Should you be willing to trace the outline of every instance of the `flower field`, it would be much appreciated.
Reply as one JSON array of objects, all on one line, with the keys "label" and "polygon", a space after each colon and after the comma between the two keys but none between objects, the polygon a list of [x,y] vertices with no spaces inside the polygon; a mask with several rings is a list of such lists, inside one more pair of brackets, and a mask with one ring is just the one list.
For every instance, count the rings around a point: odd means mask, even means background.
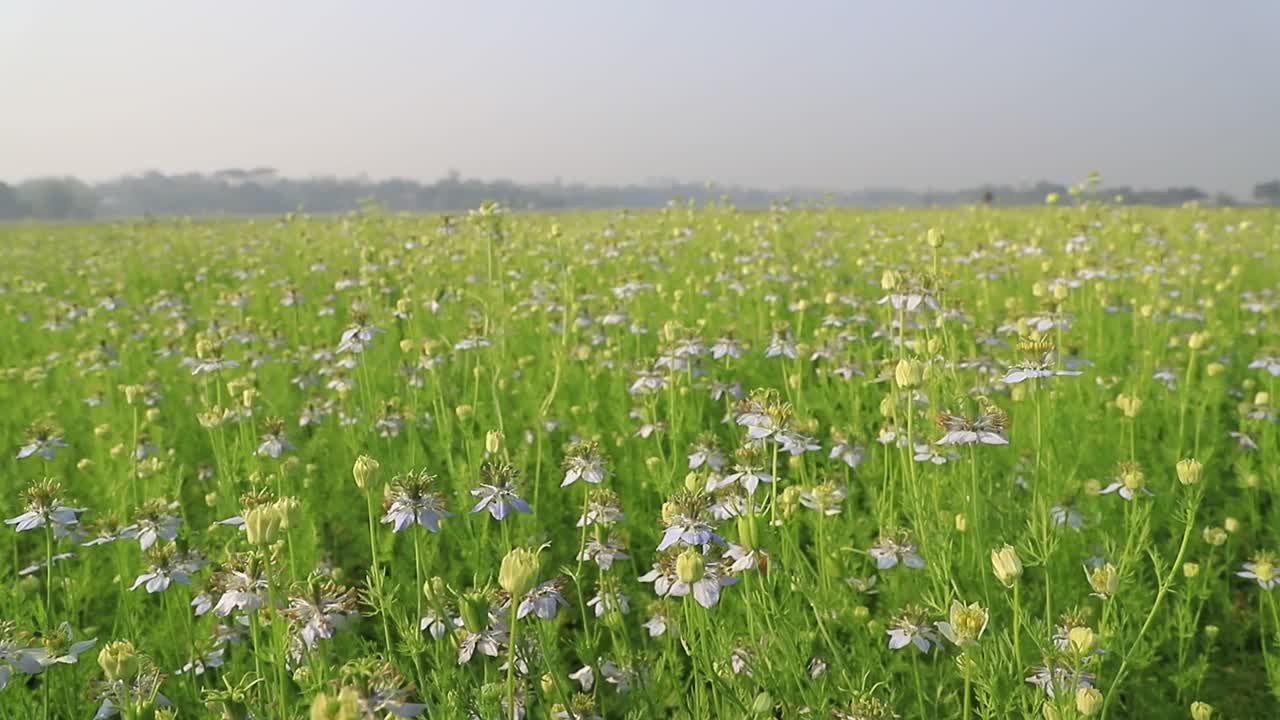
[{"label": "flower field", "polygon": [[652,212],[526,213],[489,205],[452,217],[389,214],[373,205],[347,216],[0,225],[0,519],[0,718],[450,719],[737,718],[1141,718],[1248,719],[1280,716],[1280,427],[1280,212],[1264,209],[1138,209],[1082,197],[1036,209],[852,210],[797,205],[747,212],[724,202]]}]

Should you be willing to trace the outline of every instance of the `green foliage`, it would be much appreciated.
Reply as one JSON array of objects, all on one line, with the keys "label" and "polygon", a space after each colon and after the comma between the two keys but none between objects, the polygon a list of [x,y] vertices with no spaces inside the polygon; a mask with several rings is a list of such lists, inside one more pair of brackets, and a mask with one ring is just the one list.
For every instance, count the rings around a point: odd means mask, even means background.
[{"label": "green foliage", "polygon": [[[1042,210],[852,211],[784,204],[753,213],[719,202],[635,213],[516,214],[489,203],[459,219],[391,214],[374,201],[343,217],[229,221],[178,220],[0,228],[0,404],[2,517],[16,519],[0,531],[0,717],[89,717],[106,697],[128,718],[155,716],[164,698],[184,717],[500,717],[522,704],[532,717],[685,717],[945,718],[1078,717],[1190,717],[1192,701],[1210,703],[1222,718],[1264,717],[1280,695],[1280,590],[1268,589],[1280,538],[1276,388],[1280,213],[1270,210],[1147,209],[1099,204],[1088,194]],[[534,581],[535,609],[505,595]],[[1054,670],[1055,698],[1026,679]]]}]

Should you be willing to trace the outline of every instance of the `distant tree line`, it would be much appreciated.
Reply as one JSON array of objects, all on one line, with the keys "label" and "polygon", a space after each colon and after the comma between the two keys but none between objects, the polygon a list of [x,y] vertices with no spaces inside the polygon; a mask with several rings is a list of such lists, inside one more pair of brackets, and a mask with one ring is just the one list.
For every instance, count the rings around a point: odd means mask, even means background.
[{"label": "distant tree line", "polygon": [[[362,202],[373,201],[393,211],[446,211],[477,207],[483,200],[496,200],[512,208],[553,209],[649,208],[665,206],[674,198],[704,202],[727,196],[738,207],[760,208],[785,199],[856,207],[960,205],[988,202],[1000,206],[1038,205],[1052,192],[1066,199],[1069,187],[1045,181],[1028,186],[989,185],[957,191],[913,191],[901,189],[870,189],[851,192],[830,192],[802,187],[783,191],[672,182],[608,186],[556,183],[522,184],[504,180],[463,179],[456,171],[430,184],[396,178],[378,181],[328,177],[297,179],[285,178],[269,167],[171,175],[152,172],[91,184],[72,178],[40,178],[11,185],[0,181],[0,219],[85,219],[157,215],[174,216],[280,214],[301,208],[313,213],[338,213],[357,209]],[[1119,194],[1127,204],[1175,206],[1191,201],[1220,205],[1236,205],[1236,199],[1225,195],[1212,196],[1196,187],[1173,187],[1154,190],[1114,187],[1097,189],[1093,194],[1109,199]],[[1280,180],[1256,184],[1252,200],[1280,206]]]}]

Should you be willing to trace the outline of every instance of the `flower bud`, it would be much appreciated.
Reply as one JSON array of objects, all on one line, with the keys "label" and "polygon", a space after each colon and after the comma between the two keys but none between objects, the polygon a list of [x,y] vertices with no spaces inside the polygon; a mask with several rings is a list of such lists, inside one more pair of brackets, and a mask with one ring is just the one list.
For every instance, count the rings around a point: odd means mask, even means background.
[{"label": "flower bud", "polygon": [[444,601],[444,595],[446,588],[445,582],[443,578],[439,576],[434,576],[423,583],[422,591],[425,597],[434,603]]},{"label": "flower bud", "polygon": [[944,243],[945,237],[943,232],[935,228],[930,227],[926,236],[926,241],[929,247],[936,249],[941,248]]},{"label": "flower bud", "polygon": [[488,626],[489,622],[490,599],[488,593],[481,591],[474,591],[464,594],[459,600],[459,610],[465,629],[473,633],[483,632]]},{"label": "flower bud", "polygon": [[923,377],[923,369],[920,363],[912,360],[902,359],[897,364],[894,375],[896,384],[900,389],[909,389],[919,386]]},{"label": "flower bud", "polygon": [[1206,374],[1210,377],[1216,377],[1226,370],[1223,364],[1216,362],[1211,362],[1206,367]]},{"label": "flower bud", "polygon": [[127,682],[133,679],[139,668],[139,664],[135,648],[129,640],[109,642],[99,653],[97,659],[99,665],[108,681],[112,682],[123,681]]},{"label": "flower bud", "polygon": [[268,545],[276,541],[282,522],[281,514],[274,504],[257,506],[245,513],[244,522],[248,542],[253,545]]},{"label": "flower bud", "polygon": [[1233,517],[1225,517],[1223,527],[1227,533],[1235,533],[1239,528],[1239,521]]},{"label": "flower bud", "polygon": [[1100,567],[1086,570],[1088,580],[1095,594],[1104,597],[1108,597],[1114,594],[1118,588],[1119,576],[1117,569],[1109,562]]},{"label": "flower bud", "polygon": [[882,276],[880,284],[882,289],[886,291],[891,291],[895,289],[900,282],[899,277],[892,269],[886,269]]},{"label": "flower bud", "polygon": [[144,386],[133,384],[135,385],[126,385],[122,386],[126,399],[127,404],[132,405],[137,404],[137,403],[145,391]]},{"label": "flower bud", "polygon": [[1204,702],[1196,701],[1191,704],[1190,709],[1192,720],[1210,720],[1214,713],[1214,708],[1210,705]]},{"label": "flower bud", "polygon": [[767,691],[761,691],[755,697],[752,702],[750,709],[751,715],[762,717],[772,716],[774,705],[772,697]]},{"label": "flower bud", "polygon": [[1227,540],[1227,531],[1220,527],[1206,527],[1203,532],[1203,539],[1210,545],[1216,547],[1223,545]]},{"label": "flower bud", "polygon": [[379,467],[379,463],[374,459],[366,455],[360,455],[355,462],[353,466],[353,474],[357,487],[364,490],[372,477]]},{"label": "flower bud", "polygon": [[1085,717],[1091,717],[1098,714],[1101,710],[1103,706],[1103,697],[1101,692],[1095,688],[1089,687],[1084,687],[1077,689],[1075,696],[1076,707],[1079,713]]},{"label": "flower bud", "polygon": [[1086,626],[1079,626],[1071,628],[1068,634],[1068,642],[1071,649],[1078,657],[1082,657],[1092,654],[1096,648],[1098,639],[1097,634],[1090,628]]},{"label": "flower bud", "polygon": [[1199,332],[1193,332],[1189,337],[1187,341],[1188,348],[1192,350],[1201,350],[1209,339],[1209,334],[1200,330]]},{"label": "flower bud", "polygon": [[1192,485],[1199,482],[1202,468],[1201,463],[1193,458],[1187,458],[1179,461],[1176,465],[1176,472],[1179,482],[1184,485]]},{"label": "flower bud", "polygon": [[683,582],[690,585],[702,579],[705,573],[705,562],[701,553],[692,548],[687,548],[676,557],[676,569],[678,578]]},{"label": "flower bud", "polygon": [[499,574],[499,585],[511,595],[515,604],[535,585],[539,568],[539,560],[536,552],[525,548],[513,548],[503,559]]},{"label": "flower bud", "polygon": [[1212,640],[1216,639],[1220,631],[1219,627],[1215,625],[1206,625],[1204,628],[1204,632],[1207,638],[1212,641]]},{"label": "flower bud", "polygon": [[474,408],[468,404],[457,405],[455,409],[455,416],[461,421],[465,421],[472,417],[474,413]]},{"label": "flower bud", "polygon": [[1023,573],[1022,563],[1014,547],[1007,544],[991,552],[991,562],[995,576],[1007,587],[1011,587]]},{"label": "flower bud", "polygon": [[756,550],[759,546],[759,539],[758,522],[755,515],[745,513],[738,515],[736,522],[738,533],[738,541],[741,546],[749,550]]},{"label": "flower bud", "polygon": [[1122,411],[1125,417],[1130,418],[1135,418],[1138,414],[1142,406],[1142,401],[1139,397],[1122,393],[1118,395],[1115,401],[1115,405]]},{"label": "flower bud", "polygon": [[500,431],[491,430],[486,433],[485,442],[485,450],[491,455],[495,455],[502,449],[503,441],[503,435]]},{"label": "flower bud", "polygon": [[1183,565],[1183,573],[1185,578],[1192,578],[1197,576],[1201,569],[1199,564],[1195,562],[1185,562]]}]

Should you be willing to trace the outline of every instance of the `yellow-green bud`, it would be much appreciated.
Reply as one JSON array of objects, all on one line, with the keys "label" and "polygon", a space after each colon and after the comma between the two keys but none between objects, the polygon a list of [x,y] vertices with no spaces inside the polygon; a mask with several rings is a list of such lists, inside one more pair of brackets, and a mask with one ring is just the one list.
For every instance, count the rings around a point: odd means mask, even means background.
[{"label": "yellow-green bud", "polygon": [[1239,528],[1239,521],[1233,517],[1226,517],[1224,520],[1224,528],[1227,533],[1235,533]]},{"label": "yellow-green bud", "polygon": [[1206,332],[1200,331],[1198,332],[1194,332],[1188,337],[1187,344],[1190,350],[1201,350],[1209,339],[1209,334]]},{"label": "yellow-green bud", "polygon": [[501,450],[503,443],[503,435],[500,431],[491,430],[486,433],[485,442],[485,450],[491,455],[495,455]]},{"label": "yellow-green bud", "polygon": [[903,358],[896,366],[894,375],[896,384],[899,388],[908,389],[919,386],[923,377],[923,368],[919,362]]},{"label": "yellow-green bud", "polygon": [[1214,713],[1214,708],[1210,705],[1204,702],[1196,701],[1191,704],[1190,709],[1190,713],[1193,720],[1211,720]]},{"label": "yellow-green bud", "polygon": [[536,584],[539,567],[539,560],[536,552],[523,548],[513,548],[503,559],[499,574],[499,585],[513,597],[515,603]]},{"label": "yellow-green bud", "polygon": [[1078,626],[1072,628],[1068,633],[1068,639],[1069,645],[1072,650],[1077,656],[1082,657],[1090,654],[1096,649],[1098,637],[1096,633],[1090,628],[1086,626]]},{"label": "yellow-green bud", "polygon": [[1108,563],[1101,566],[1087,571],[1087,577],[1091,587],[1096,594],[1106,597],[1112,595],[1118,589],[1119,575],[1114,565]]},{"label": "yellow-green bud", "polygon": [[357,487],[361,489],[366,489],[368,483],[379,467],[379,463],[374,459],[366,455],[360,455],[355,462],[353,466],[353,474]]},{"label": "yellow-green bud", "polygon": [[759,548],[758,527],[758,522],[754,514],[739,514],[736,520],[739,544],[750,551]]},{"label": "yellow-green bud", "polygon": [[1198,483],[1200,479],[1202,468],[1201,463],[1193,458],[1187,458],[1179,461],[1176,465],[1176,472],[1179,482],[1184,485],[1192,485]]},{"label": "yellow-green bud", "polygon": [[484,631],[488,626],[490,603],[489,595],[482,591],[474,591],[463,595],[459,600],[459,611],[466,629],[474,634]]},{"label": "yellow-green bud", "polygon": [[434,576],[423,583],[422,590],[426,598],[434,602],[443,602],[444,598],[444,593],[446,588],[444,579],[438,576]]},{"label": "yellow-green bud", "polygon": [[244,525],[248,541],[251,545],[268,545],[276,541],[281,525],[281,514],[274,504],[257,506],[248,511],[244,518]]},{"label": "yellow-green bud", "polygon": [[474,408],[468,404],[464,404],[462,405],[458,405],[455,409],[455,414],[458,419],[462,421],[465,421],[472,417],[474,413]]},{"label": "yellow-green bud", "polygon": [[1022,563],[1014,547],[1006,544],[1002,547],[991,552],[991,562],[995,576],[1007,587],[1011,587],[1023,573]]},{"label": "yellow-green bud", "polygon": [[129,640],[110,642],[98,653],[97,661],[106,678],[110,682],[123,681],[127,682],[133,679],[140,667],[135,648]]},{"label": "yellow-green bud", "polygon": [[1206,527],[1203,532],[1203,538],[1209,544],[1216,547],[1224,544],[1227,540],[1227,531],[1220,527]]},{"label": "yellow-green bud", "polygon": [[1100,713],[1104,703],[1102,693],[1095,688],[1089,687],[1078,688],[1075,697],[1076,707],[1079,713],[1085,717],[1091,717]]},{"label": "yellow-green bud", "polygon": [[1142,401],[1139,397],[1122,393],[1118,395],[1115,401],[1116,406],[1120,409],[1127,418],[1135,418],[1138,414],[1142,406]]},{"label": "yellow-green bud", "polygon": [[929,247],[936,249],[943,246],[945,238],[943,232],[935,228],[929,228],[926,237],[926,241]]},{"label": "yellow-green bud", "polygon": [[1201,568],[1199,564],[1195,562],[1185,562],[1183,565],[1183,569],[1184,577],[1191,578],[1196,577],[1199,573]]},{"label": "yellow-green bud", "polygon": [[1206,625],[1204,628],[1204,632],[1206,636],[1210,641],[1216,639],[1220,631],[1219,627],[1215,625]]},{"label": "yellow-green bud", "polygon": [[702,579],[705,571],[705,562],[701,553],[692,548],[687,548],[676,557],[676,569],[678,578],[683,582],[690,585]]},{"label": "yellow-green bud", "polygon": [[772,697],[767,691],[761,691],[755,697],[752,702],[750,710],[751,714],[755,716],[771,716],[774,704]]}]

